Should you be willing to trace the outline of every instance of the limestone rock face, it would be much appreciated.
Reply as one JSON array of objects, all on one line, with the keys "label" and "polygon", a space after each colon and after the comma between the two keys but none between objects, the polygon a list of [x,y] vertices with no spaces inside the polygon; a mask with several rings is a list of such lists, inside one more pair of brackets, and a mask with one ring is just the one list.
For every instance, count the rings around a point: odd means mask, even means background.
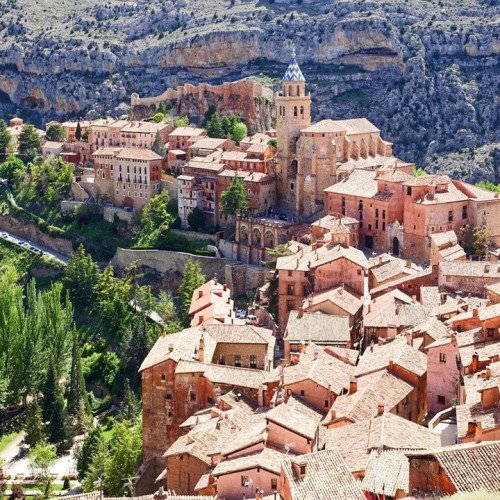
[{"label": "limestone rock face", "polygon": [[[265,2],[260,0],[125,0],[119,3],[84,0],[80,2],[54,2],[50,0],[19,0],[0,4],[0,116],[6,118],[18,110],[26,117],[39,123],[56,118],[126,114],[132,92],[142,97],[160,95],[165,89],[185,83],[232,81],[254,75],[263,83],[274,85],[279,82],[294,46],[314,100],[313,119],[366,116],[380,128],[385,138],[395,143],[395,154],[429,168],[448,152],[499,142],[498,107],[495,101],[499,86],[498,59],[500,52],[497,21],[500,10],[497,0],[441,0],[437,2],[377,0],[314,0]],[[269,123],[269,117],[264,117],[262,125]]]}]

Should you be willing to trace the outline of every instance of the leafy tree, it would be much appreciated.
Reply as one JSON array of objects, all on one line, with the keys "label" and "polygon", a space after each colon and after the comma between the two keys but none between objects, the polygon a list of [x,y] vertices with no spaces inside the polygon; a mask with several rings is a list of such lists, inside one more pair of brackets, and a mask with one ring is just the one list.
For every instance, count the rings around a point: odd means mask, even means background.
[{"label": "leafy tree", "polygon": [[6,179],[10,182],[12,182],[18,172],[20,173],[25,171],[25,165],[23,161],[19,158],[11,154],[6,160],[6,161],[0,164],[0,178]]},{"label": "leafy tree", "polygon": [[153,122],[158,123],[160,123],[164,121],[165,119],[165,114],[161,112],[157,112],[153,117]]},{"label": "leafy tree", "polygon": [[107,495],[115,496],[119,496],[123,494],[123,478],[131,477],[135,475],[135,465],[141,454],[142,450],[142,433],[139,425],[131,427],[128,422],[121,422],[117,421],[114,427],[109,455],[109,459],[106,464],[104,476],[104,489]]},{"label": "leafy tree", "polygon": [[163,158],[167,157],[166,156],[167,149],[161,137],[159,132],[157,132],[155,138],[155,140],[151,148],[152,150]]},{"label": "leafy tree", "polygon": [[277,149],[277,140],[273,138],[268,141],[268,145],[274,148],[275,149]]},{"label": "leafy tree", "polygon": [[485,190],[495,192],[500,192],[500,185],[498,184],[494,184],[493,182],[489,181],[481,181],[476,184],[477,188],[478,187]]},{"label": "leafy tree", "polygon": [[45,427],[42,418],[42,414],[41,409],[37,401],[35,399],[28,407],[26,422],[26,435],[24,441],[32,448],[39,444],[44,442],[45,436]]},{"label": "leafy tree", "polygon": [[215,112],[207,123],[206,127],[207,135],[212,138],[224,138],[224,132],[222,126],[222,122],[220,116],[217,112]]},{"label": "leafy tree", "polygon": [[137,239],[137,246],[155,246],[159,240],[160,236],[168,231],[173,221],[173,217],[169,212],[169,194],[165,191],[163,191],[152,198],[144,208],[142,212],[140,225],[141,229]]},{"label": "leafy tree", "polygon": [[18,137],[18,150],[21,155],[25,156],[29,159],[33,159],[39,152],[41,145],[41,140],[36,129],[33,125],[29,124],[22,125],[21,131]]},{"label": "leafy tree", "polygon": [[82,142],[88,143],[89,138],[92,131],[92,128],[90,127],[88,127],[83,134],[81,138]]},{"label": "leafy tree", "polygon": [[236,215],[247,212],[249,208],[248,196],[245,189],[243,182],[237,171],[229,186],[221,195],[221,212],[226,215]]},{"label": "leafy tree", "polygon": [[99,443],[103,438],[102,428],[99,425],[90,431],[86,436],[80,449],[77,454],[77,463],[76,467],[81,481],[88,473],[93,457],[97,452]]},{"label": "leafy tree", "polygon": [[38,475],[43,484],[43,498],[48,499],[51,495],[51,479],[49,473],[50,466],[57,460],[57,456],[55,448],[53,445],[40,443],[32,449],[29,452],[30,465],[34,472],[38,470]]},{"label": "leafy tree", "polygon": [[105,384],[111,388],[115,385],[115,382],[121,366],[120,360],[114,352],[108,351],[98,353],[94,353],[83,360],[83,366],[84,378],[89,382],[99,382]]},{"label": "leafy tree", "polygon": [[419,177],[426,176],[427,174],[427,173],[424,169],[420,168],[417,168],[415,165],[413,168],[413,176],[415,177]]},{"label": "leafy tree", "polygon": [[12,138],[10,133],[5,122],[5,121],[0,119],[0,153],[5,153],[6,150],[10,143]]},{"label": "leafy tree", "polygon": [[223,137],[228,137],[228,139],[231,135],[232,127],[232,122],[229,116],[224,116],[222,119],[221,124],[223,133]]},{"label": "leafy tree", "polygon": [[180,310],[180,318],[183,325],[187,327],[190,323],[189,314],[189,310],[193,293],[195,289],[205,283],[206,279],[202,272],[200,263],[198,261],[188,258],[184,268],[183,278],[178,290],[179,294],[178,297],[181,303]]},{"label": "leafy tree", "polygon": [[88,308],[94,303],[95,297],[95,288],[99,278],[99,271],[97,265],[90,255],[85,250],[81,244],[75,254],[70,257],[68,264],[65,268],[63,282],[70,295],[73,303],[80,305],[84,308]]},{"label": "leafy tree", "polygon": [[160,291],[157,304],[154,308],[166,325],[165,329],[168,333],[172,333],[181,329],[181,326],[178,319],[176,307],[170,294],[164,291]]},{"label": "leafy tree", "polygon": [[197,231],[203,227],[204,227],[205,223],[205,217],[202,211],[197,207],[195,207],[192,212],[188,215],[187,219],[189,226],[192,230]]},{"label": "leafy tree", "polygon": [[234,124],[231,131],[231,138],[234,142],[235,141],[238,145],[242,139],[247,136],[248,131],[246,126],[243,122],[239,122]]},{"label": "leafy tree", "polygon": [[61,142],[65,142],[66,140],[66,134],[64,129],[60,124],[56,123],[54,123],[49,126],[46,131],[46,139],[49,141]]},{"label": "leafy tree", "polygon": [[84,429],[86,422],[87,407],[86,402],[86,388],[82,370],[81,359],[81,350],[79,344],[78,334],[75,327],[73,331],[72,360],[70,373],[69,388],[67,403],[68,414],[73,420],[75,429],[79,431]]},{"label": "leafy tree", "polygon": [[46,422],[50,420],[57,396],[59,388],[59,383],[58,381],[54,363],[50,362],[45,383],[43,390],[42,409],[43,421]]},{"label": "leafy tree", "polygon": [[461,240],[461,244],[468,255],[476,255],[481,257],[485,257],[487,250],[487,248],[491,241],[491,231],[485,226],[475,226],[467,225],[462,229]]},{"label": "leafy tree", "polygon": [[77,141],[80,141],[82,137],[82,132],[80,123],[78,120],[75,132],[75,137]]},{"label": "leafy tree", "polygon": [[184,116],[174,120],[174,126],[177,127],[187,127],[189,124],[189,118],[188,116]]}]

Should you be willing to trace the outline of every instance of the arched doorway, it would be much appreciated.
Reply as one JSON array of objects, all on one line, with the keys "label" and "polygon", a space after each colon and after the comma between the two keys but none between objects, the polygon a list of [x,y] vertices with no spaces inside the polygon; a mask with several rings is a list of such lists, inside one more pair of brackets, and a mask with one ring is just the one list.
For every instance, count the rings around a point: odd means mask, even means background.
[{"label": "arched doorway", "polygon": [[398,238],[394,236],[393,241],[393,248],[392,252],[394,256],[399,256],[400,250],[400,243]]}]

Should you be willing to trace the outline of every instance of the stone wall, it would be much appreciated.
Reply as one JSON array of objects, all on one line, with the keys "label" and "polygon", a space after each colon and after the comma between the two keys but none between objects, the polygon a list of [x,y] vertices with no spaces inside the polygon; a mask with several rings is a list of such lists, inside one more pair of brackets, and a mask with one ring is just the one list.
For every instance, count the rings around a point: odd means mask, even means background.
[{"label": "stone wall", "polygon": [[180,116],[187,115],[194,121],[201,121],[209,106],[214,105],[219,113],[223,115],[235,113],[241,116],[247,125],[250,133],[261,132],[271,128],[274,111],[274,101],[273,92],[268,88],[248,79],[244,79],[234,82],[226,82],[219,85],[213,85],[202,83],[196,86],[187,83],[174,89],[170,88],[158,96],[141,98],[135,93],[131,95],[131,102],[130,119],[139,120],[152,116],[160,102],[169,101],[173,107],[173,113]]},{"label": "stone wall", "polygon": [[36,226],[34,224],[10,215],[6,216],[0,216],[0,230],[4,230],[29,241],[42,245],[64,255],[69,255],[73,254],[73,248],[72,243],[70,240],[63,238],[54,238],[43,232]]},{"label": "stone wall", "polygon": [[242,264],[225,258],[198,256],[186,253],[160,250],[135,250],[119,248],[112,260],[113,266],[119,275],[131,262],[137,261],[144,275],[144,279],[151,282],[155,289],[168,289],[176,292],[181,282],[186,261],[190,258],[199,262],[203,273],[207,278],[212,278],[215,274],[230,287],[233,297],[244,295],[252,295],[256,289],[263,285],[267,276],[267,269]]},{"label": "stone wall", "polygon": [[115,213],[120,220],[130,223],[132,219],[133,213],[120,208],[114,207],[104,207],[103,214],[103,219],[111,223],[114,221]]}]

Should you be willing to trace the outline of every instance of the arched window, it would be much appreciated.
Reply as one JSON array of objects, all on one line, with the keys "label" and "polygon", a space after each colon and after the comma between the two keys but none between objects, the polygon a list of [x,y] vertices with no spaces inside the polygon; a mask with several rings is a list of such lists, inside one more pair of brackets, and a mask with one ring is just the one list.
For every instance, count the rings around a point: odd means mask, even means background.
[{"label": "arched window", "polygon": [[292,87],[293,86],[289,85],[289,96],[292,96]]},{"label": "arched window", "polygon": [[302,117],[304,114],[304,108],[302,105],[300,108],[300,113]]},{"label": "arched window", "polygon": [[294,106],[294,117],[297,117],[297,106]]},{"label": "arched window", "polygon": [[297,96],[300,96],[300,87],[301,86],[297,85]]}]

